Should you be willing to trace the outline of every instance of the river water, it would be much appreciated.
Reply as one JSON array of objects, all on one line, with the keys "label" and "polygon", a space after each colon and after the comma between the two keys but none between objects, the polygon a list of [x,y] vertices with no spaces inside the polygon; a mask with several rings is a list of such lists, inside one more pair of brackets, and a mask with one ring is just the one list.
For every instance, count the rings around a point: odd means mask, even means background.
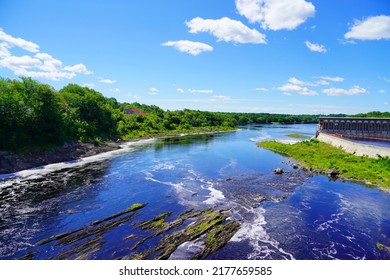
[{"label": "river water", "polygon": [[[133,254],[134,236],[143,234],[134,225],[164,212],[172,212],[172,218],[190,209],[204,209],[211,208],[226,209],[230,219],[241,222],[241,228],[224,247],[206,258],[213,259],[389,259],[389,253],[377,249],[377,242],[390,246],[390,193],[349,182],[333,181],[321,175],[308,176],[290,166],[287,158],[256,146],[256,142],[273,139],[289,142],[297,141],[285,135],[292,133],[298,133],[310,136],[315,134],[316,125],[280,125],[246,126],[235,132],[145,140],[129,144],[120,151],[111,152],[78,161],[56,164],[6,175],[0,175],[0,259],[16,259],[27,256],[34,259],[58,258],[65,248],[51,243],[38,246],[38,242],[53,235],[74,230],[128,208],[135,203],[147,203],[130,221],[101,234],[96,247],[85,255],[89,259],[114,259]],[[170,259],[190,259],[202,244],[202,238],[183,244],[171,255]],[[136,249],[140,251],[156,245],[156,240],[152,238]],[[273,174],[273,169],[280,167],[287,171],[284,175]]]}]

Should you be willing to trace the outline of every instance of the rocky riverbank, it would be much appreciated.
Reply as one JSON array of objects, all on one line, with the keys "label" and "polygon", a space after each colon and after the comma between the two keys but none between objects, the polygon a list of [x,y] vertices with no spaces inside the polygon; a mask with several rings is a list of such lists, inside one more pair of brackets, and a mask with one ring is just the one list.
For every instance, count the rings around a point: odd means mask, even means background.
[{"label": "rocky riverbank", "polygon": [[34,168],[48,164],[76,160],[80,158],[87,157],[106,152],[116,150],[121,148],[118,142],[108,141],[100,144],[88,143],[65,143],[64,145],[53,148],[49,150],[33,149],[26,152],[18,153],[4,151],[0,151],[0,174],[6,174],[28,169]]},{"label": "rocky riverbank", "polygon": [[[117,141],[107,141],[100,143],[86,143],[74,142],[66,143],[61,146],[54,147],[50,149],[32,149],[28,151],[19,153],[6,151],[0,151],[0,174],[14,173],[23,170],[40,167],[49,164],[70,161],[120,149],[121,149],[121,144],[127,143],[119,140]],[[226,133],[236,131],[236,130],[217,131],[205,130],[205,131],[182,133],[165,134],[128,140],[127,142],[131,142],[154,138],[168,138],[192,135],[202,135],[220,133]]]}]

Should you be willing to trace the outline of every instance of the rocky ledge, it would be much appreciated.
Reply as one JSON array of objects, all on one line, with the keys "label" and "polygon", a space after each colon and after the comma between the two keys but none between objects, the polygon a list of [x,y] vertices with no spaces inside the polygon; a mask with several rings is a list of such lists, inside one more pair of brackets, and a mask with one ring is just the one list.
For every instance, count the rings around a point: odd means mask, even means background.
[{"label": "rocky ledge", "polygon": [[111,141],[99,144],[89,143],[67,143],[61,146],[49,150],[35,149],[20,153],[0,151],[0,174],[6,174],[28,169],[34,168],[48,164],[69,161],[110,151],[120,149],[120,147],[118,143]]}]

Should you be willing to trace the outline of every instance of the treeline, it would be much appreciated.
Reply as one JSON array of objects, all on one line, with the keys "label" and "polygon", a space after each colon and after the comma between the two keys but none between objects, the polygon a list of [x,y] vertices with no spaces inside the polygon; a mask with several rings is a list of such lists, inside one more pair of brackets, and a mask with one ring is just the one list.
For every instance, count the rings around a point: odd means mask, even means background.
[{"label": "treeline", "polygon": [[356,114],[354,115],[349,116],[351,117],[355,117],[370,118],[390,118],[390,112],[384,112],[376,111],[372,111],[372,112]]},{"label": "treeline", "polygon": [[[67,141],[90,141],[99,142],[108,139],[126,139],[165,134],[213,130],[229,130],[241,125],[256,123],[264,124],[271,123],[306,123],[317,122],[317,115],[290,115],[254,113],[229,113],[207,112],[186,109],[174,111],[164,110],[154,105],[150,106],[137,103],[120,103],[114,98],[107,98],[100,93],[92,89],[74,84],[70,84],[57,91],[47,84],[43,84],[28,78],[21,78],[21,80],[7,79],[0,78],[0,150],[20,150],[32,147],[46,147],[63,143]],[[131,109],[139,111],[130,112]]]},{"label": "treeline", "polygon": [[[120,103],[114,98],[107,98],[97,91],[71,83],[58,91],[48,85],[40,83],[29,78],[23,78],[16,80],[0,78],[0,150],[20,150],[33,147],[46,147],[63,143],[67,141],[91,141],[98,142],[108,139],[126,139],[172,133],[211,130],[227,130],[236,127],[237,123],[233,116],[220,113],[203,112],[193,110],[165,111],[156,106],[142,105],[138,103]],[[136,109],[143,113],[126,114],[125,112],[132,109]]]}]

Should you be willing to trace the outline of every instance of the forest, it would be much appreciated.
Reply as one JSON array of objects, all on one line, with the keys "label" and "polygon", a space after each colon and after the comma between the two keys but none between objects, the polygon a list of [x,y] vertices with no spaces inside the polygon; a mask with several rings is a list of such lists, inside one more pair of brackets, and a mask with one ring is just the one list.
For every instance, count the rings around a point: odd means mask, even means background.
[{"label": "forest", "polygon": [[58,91],[46,84],[41,83],[30,78],[10,79],[0,78],[0,150],[20,151],[32,148],[48,148],[54,145],[59,145],[69,141],[90,142],[98,143],[110,139],[119,139],[124,140],[150,136],[163,135],[177,133],[235,129],[238,125],[280,123],[310,123],[317,122],[318,115],[298,115],[255,113],[237,113],[207,112],[187,109],[171,111],[162,109],[157,106],[134,103],[120,103],[114,98],[107,98],[101,93],[92,89],[74,84],[69,84]]}]

